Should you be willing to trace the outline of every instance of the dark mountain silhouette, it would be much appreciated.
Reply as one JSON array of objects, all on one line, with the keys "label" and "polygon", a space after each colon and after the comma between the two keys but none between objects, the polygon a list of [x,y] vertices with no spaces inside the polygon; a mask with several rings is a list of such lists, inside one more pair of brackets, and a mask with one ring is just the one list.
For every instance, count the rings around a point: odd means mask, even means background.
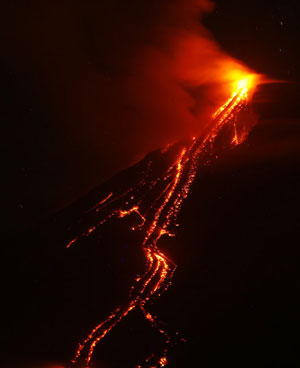
[{"label": "dark mountain silhouette", "polygon": [[[299,308],[298,294],[299,290],[299,201],[300,117],[297,105],[299,87],[295,85],[275,84],[260,88],[254,98],[254,107],[261,118],[244,143],[225,153],[217,160],[203,169],[195,181],[179,216],[176,237],[164,239],[162,247],[178,266],[172,286],[149,306],[149,310],[159,317],[175,342],[168,355],[169,367],[217,366],[296,367],[300,362],[298,354]],[[3,322],[2,327],[5,338],[1,346],[6,367],[42,366],[42,362],[57,361],[66,362],[71,358],[77,344],[95,324],[101,322],[126,296],[135,275],[144,271],[144,256],[139,245],[139,232],[127,232],[128,225],[137,221],[134,216],[105,225],[90,238],[82,240],[69,249],[65,248],[71,233],[85,225],[78,221],[84,211],[97,203],[115,188],[125,187],[143,174],[149,161],[158,162],[153,166],[159,173],[163,166],[160,151],[155,151],[132,167],[122,172],[65,210],[34,227],[3,240],[5,246],[2,269]],[[148,355],[161,348],[162,338],[144,319],[141,311],[137,310],[125,318],[98,346],[95,353],[95,367],[133,367]],[[170,157],[180,149],[182,142],[170,149]]]}]

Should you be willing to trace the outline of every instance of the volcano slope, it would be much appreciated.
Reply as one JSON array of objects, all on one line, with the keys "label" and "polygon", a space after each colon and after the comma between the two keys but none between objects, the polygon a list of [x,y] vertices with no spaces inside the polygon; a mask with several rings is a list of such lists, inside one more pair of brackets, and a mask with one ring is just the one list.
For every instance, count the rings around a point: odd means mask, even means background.
[{"label": "volcano slope", "polygon": [[[297,239],[299,227],[299,166],[300,118],[296,103],[300,91],[296,85],[269,85],[260,89],[254,99],[254,107],[260,116],[258,124],[253,128],[246,141],[233,149],[223,153],[220,158],[205,167],[197,177],[179,216],[175,238],[162,237],[161,249],[177,266],[172,286],[146,307],[150,313],[158,316],[162,326],[171,338],[168,354],[169,367],[191,367],[195,361],[208,367],[223,364],[234,366],[270,366],[276,363],[282,366],[296,366],[300,363],[297,351],[299,272],[297,262],[299,251]],[[137,212],[113,225],[108,223],[98,232],[67,249],[66,245],[77,221],[83,212],[107,196],[114,185],[124,185],[140,175],[150,157],[154,160],[159,153],[155,151],[143,161],[123,172],[62,212],[24,233],[17,234],[9,240],[5,255],[3,292],[7,307],[3,323],[4,339],[3,349],[7,367],[24,366],[23,362],[52,361],[69,361],[74,354],[74,347],[91,329],[127,298],[132,282],[138,274],[143,274],[145,262],[138,231],[127,232],[128,227],[141,220]],[[95,367],[133,367],[153,354],[162,354],[166,339],[145,319],[141,310],[137,309],[121,321],[98,345],[94,357]],[[78,232],[80,223],[75,226]]]}]

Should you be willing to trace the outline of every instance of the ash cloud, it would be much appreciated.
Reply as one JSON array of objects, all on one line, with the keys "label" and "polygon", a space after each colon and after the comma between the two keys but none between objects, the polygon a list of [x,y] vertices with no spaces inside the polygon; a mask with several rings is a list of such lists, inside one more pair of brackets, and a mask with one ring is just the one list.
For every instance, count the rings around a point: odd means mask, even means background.
[{"label": "ash cloud", "polygon": [[[37,168],[39,179],[29,185],[46,188],[36,191],[42,197],[36,206],[37,211],[53,210],[66,205],[115,173],[140,159],[150,151],[188,135],[196,134],[208,120],[210,115],[218,105],[228,98],[228,84],[234,79],[229,70],[243,71],[245,67],[222,51],[209,32],[201,25],[201,18],[214,10],[214,4],[207,0],[155,0],[125,2],[120,0],[100,1],[65,0],[40,2],[33,0],[28,2],[16,1],[17,6],[6,9],[6,17],[2,21],[7,37],[2,50],[6,62],[24,86],[32,92],[28,103],[35,112],[35,121],[29,123],[26,136],[18,150],[26,164]],[[25,155],[30,151],[27,164]],[[47,193],[52,187],[53,193]],[[44,121],[47,126],[41,127]]]}]

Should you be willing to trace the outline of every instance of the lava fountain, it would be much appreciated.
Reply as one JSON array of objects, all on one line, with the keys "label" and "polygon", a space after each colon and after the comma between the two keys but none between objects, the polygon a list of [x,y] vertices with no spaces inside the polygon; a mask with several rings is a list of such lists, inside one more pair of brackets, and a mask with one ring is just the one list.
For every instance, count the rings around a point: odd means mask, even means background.
[{"label": "lava fountain", "polygon": [[[191,186],[201,167],[208,165],[225,152],[243,142],[254,124],[243,118],[249,107],[249,102],[258,82],[258,76],[254,74],[248,74],[241,76],[239,71],[237,80],[230,84],[231,96],[214,114],[204,133],[180,143],[174,159],[160,178],[151,176],[151,161],[149,162],[148,169],[140,180],[122,192],[110,192],[95,206],[86,211],[85,216],[89,216],[88,226],[84,232],[69,240],[67,248],[72,247],[99,229],[104,223],[136,214],[137,223],[129,231],[142,231],[143,239],[140,245],[145,253],[145,270],[143,274],[136,277],[129,293],[128,300],[122,305],[117,308],[104,320],[95,327],[79,345],[70,366],[74,367],[78,365],[89,367],[97,344],[125,317],[136,308],[140,308],[146,318],[165,338],[165,348],[160,356],[151,357],[151,367],[163,367],[167,365],[167,347],[171,339],[165,330],[161,329],[156,317],[151,315],[147,310],[147,303],[156,296],[161,295],[170,285],[177,265],[160,250],[159,241],[162,236],[174,236],[174,229],[177,217],[184,200],[189,194]],[[165,155],[173,146],[169,146],[161,150],[161,156]],[[145,364],[150,364],[146,359]]]}]

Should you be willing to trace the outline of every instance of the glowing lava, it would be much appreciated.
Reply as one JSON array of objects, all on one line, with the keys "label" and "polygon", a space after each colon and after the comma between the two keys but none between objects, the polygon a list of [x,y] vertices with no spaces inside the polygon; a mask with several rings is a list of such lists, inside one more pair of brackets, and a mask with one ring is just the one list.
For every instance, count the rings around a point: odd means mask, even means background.
[{"label": "glowing lava", "polygon": [[[147,321],[160,332],[165,339],[166,345],[160,356],[151,356],[151,363],[148,358],[144,363],[149,364],[153,367],[165,367],[167,363],[167,346],[171,340],[167,333],[161,328],[157,318],[153,316],[146,310],[147,302],[155,296],[159,296],[170,285],[176,266],[173,262],[164,255],[158,246],[159,239],[164,235],[173,236],[173,229],[176,224],[176,219],[184,199],[188,196],[191,186],[201,167],[209,164],[225,151],[241,143],[246,137],[252,126],[247,126],[239,114],[246,109],[249,101],[249,93],[255,88],[256,80],[255,75],[249,75],[233,83],[234,92],[227,102],[215,113],[207,133],[197,138],[193,138],[182,144],[173,161],[165,171],[162,177],[153,178],[148,174],[151,170],[151,161],[142,179],[133,186],[120,193],[110,193],[95,206],[85,213],[93,216],[94,221],[85,231],[68,242],[67,247],[72,246],[83,238],[89,236],[103,224],[116,218],[120,219],[135,215],[138,221],[130,230],[141,231],[143,235],[142,245],[146,259],[146,265],[144,274],[137,277],[131,288],[127,302],[117,308],[102,322],[96,326],[80,344],[72,361],[71,366],[84,363],[87,368],[91,361],[96,345],[117,324],[133,310],[137,307],[141,309]],[[165,155],[173,147],[168,147],[161,150],[161,156]],[[141,363],[136,367],[142,367]]]}]

